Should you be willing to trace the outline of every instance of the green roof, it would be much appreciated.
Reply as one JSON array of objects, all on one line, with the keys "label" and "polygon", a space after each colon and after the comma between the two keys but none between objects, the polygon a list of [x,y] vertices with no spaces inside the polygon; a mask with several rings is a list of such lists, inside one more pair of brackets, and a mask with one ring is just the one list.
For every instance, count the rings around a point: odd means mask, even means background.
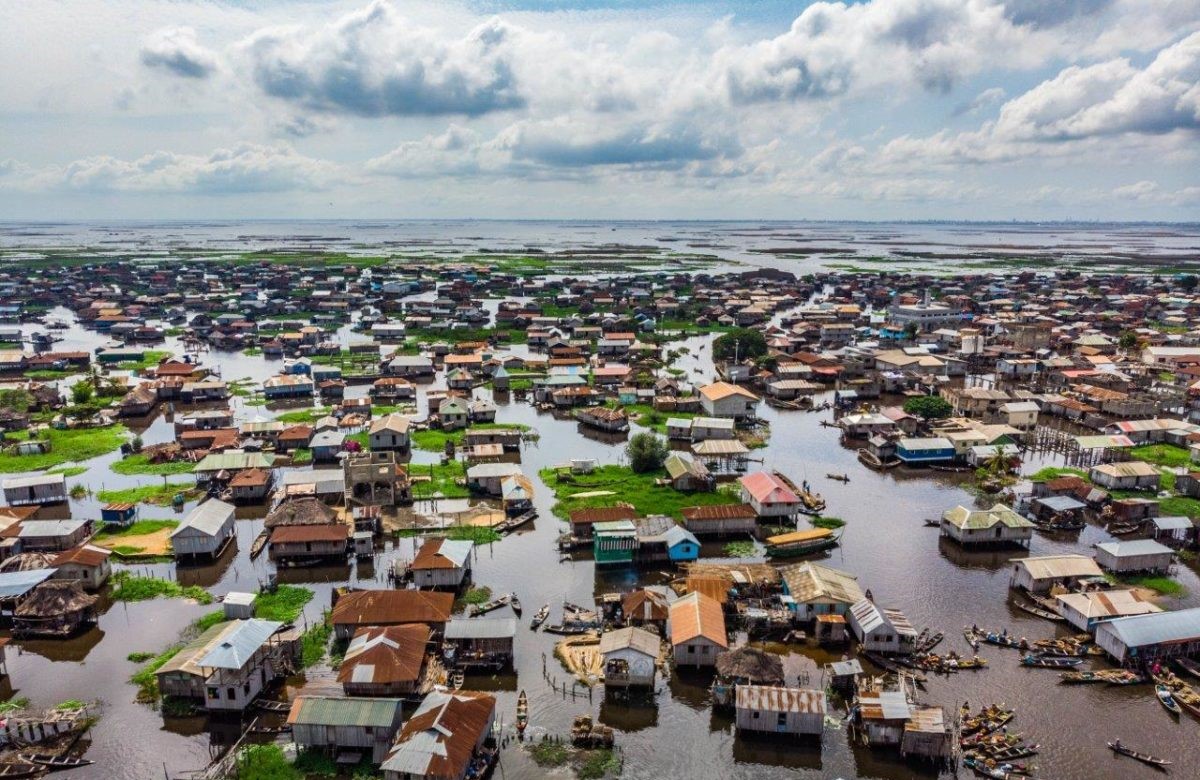
[{"label": "green roof", "polygon": [[356,726],[389,727],[395,722],[397,713],[401,706],[401,700],[394,698],[357,698],[343,697],[301,696],[296,700],[288,719],[289,723],[331,726]]}]

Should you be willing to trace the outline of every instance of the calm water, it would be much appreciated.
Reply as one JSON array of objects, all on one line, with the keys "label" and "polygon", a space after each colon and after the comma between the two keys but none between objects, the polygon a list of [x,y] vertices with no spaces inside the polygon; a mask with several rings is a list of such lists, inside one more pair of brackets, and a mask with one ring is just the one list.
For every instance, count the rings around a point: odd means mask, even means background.
[{"label": "calm water", "polygon": [[[761,413],[773,429],[769,446],[756,452],[768,467],[811,482],[827,497],[830,513],[848,520],[841,546],[826,558],[829,564],[855,573],[881,604],[902,608],[916,625],[946,631],[945,649],[968,650],[959,631],[964,624],[1001,627],[1032,639],[1054,635],[1056,627],[1007,605],[1007,553],[966,554],[944,543],[920,521],[973,498],[945,474],[867,471],[820,421],[830,415],[778,411],[764,406]],[[737,738],[728,717],[711,713],[706,677],[676,676],[661,682],[654,695],[634,703],[604,702],[601,690],[574,698],[553,691],[542,670],[561,684],[568,676],[551,656],[554,638],[522,627],[518,632],[515,677],[469,679],[468,686],[495,691],[505,723],[512,722],[519,688],[530,694],[530,733],[565,734],[574,716],[588,711],[616,729],[626,761],[624,777],[885,778],[934,777],[934,771],[900,761],[892,751],[849,746],[845,731],[830,728],[819,746]],[[203,766],[237,735],[237,724],[205,722],[203,718],[171,719],[134,702],[135,690],[126,680],[138,667],[125,659],[131,651],[157,651],[170,644],[191,621],[213,608],[172,601],[108,605],[97,628],[69,642],[17,642],[9,647],[5,695],[25,695],[40,707],[73,698],[102,700],[104,708],[88,753],[97,765],[72,773],[75,778],[148,779]],[[1110,756],[1103,741],[1118,736],[1129,745],[1173,759],[1180,768],[1200,761],[1200,723],[1186,716],[1176,723],[1160,708],[1148,687],[1058,686],[1056,672],[1019,668],[1015,652],[985,646],[980,652],[992,665],[985,671],[930,678],[923,700],[952,710],[962,703],[1005,702],[1019,711],[1012,728],[1042,745],[1036,776],[1068,780],[1154,776],[1153,770]],[[589,561],[561,561],[553,544],[563,525],[551,515],[552,493],[535,479],[540,517],[530,528],[495,545],[477,548],[476,581],[498,592],[517,591],[529,613],[548,601],[557,620],[560,601],[588,602],[595,594],[640,584],[632,572],[598,572]],[[583,435],[576,424],[500,398],[499,420],[532,425],[542,437],[521,452],[526,475],[577,456],[615,463],[622,449]],[[207,587],[215,594],[256,588],[271,572],[265,557],[250,563],[246,551],[260,529],[263,506],[239,509],[239,547],[212,566],[189,569],[163,564],[136,568]],[[280,579],[310,585],[317,593],[304,618],[318,619],[333,586],[347,581],[383,585],[376,577],[394,556],[411,557],[413,541],[403,539],[381,554],[374,568],[289,571]],[[219,367],[226,380],[248,377],[260,381],[275,372],[279,364],[229,353],[207,353],[202,362]],[[108,470],[116,454],[90,461],[90,471],[77,479],[96,489],[158,482],[157,477],[123,477]],[[1088,550],[1108,535],[1091,526],[1073,540],[1035,536],[1032,554]],[[821,686],[820,665],[830,658],[814,649],[796,650],[785,661],[791,681],[806,672],[812,685]],[[681,364],[695,382],[712,377],[705,337],[687,340],[693,356]],[[501,758],[505,779],[545,776],[519,750],[507,749]],[[136,425],[148,444],[171,439],[172,425],[159,417]],[[94,349],[100,338],[74,327],[58,349]],[[272,412],[233,400],[240,421],[271,416]],[[71,502],[74,517],[97,517],[98,501]],[[1196,573],[1183,567],[1179,576],[1191,594],[1200,594]],[[1192,595],[1164,604],[1172,608],[1199,605],[1200,599]],[[173,510],[143,507],[142,517],[168,517]],[[827,471],[852,475],[848,485],[824,479]],[[162,228],[140,227],[116,230],[152,235]],[[662,582],[663,576],[652,570],[641,582]],[[433,453],[417,453],[417,461],[430,461]],[[350,388],[350,397],[366,393],[361,386]],[[195,240],[180,226],[181,241]],[[205,236],[225,229],[205,227]],[[659,229],[639,225],[642,234]]]}]

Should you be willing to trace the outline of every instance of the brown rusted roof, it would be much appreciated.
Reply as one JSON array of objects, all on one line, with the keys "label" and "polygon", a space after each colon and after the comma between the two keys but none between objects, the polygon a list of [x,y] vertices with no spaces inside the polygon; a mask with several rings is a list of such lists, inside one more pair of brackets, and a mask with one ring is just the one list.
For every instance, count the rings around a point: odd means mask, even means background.
[{"label": "brown rusted roof", "polygon": [[82,544],[62,552],[51,562],[51,566],[58,567],[67,564],[76,564],[86,566],[101,566],[110,556],[112,551],[90,544]]},{"label": "brown rusted roof", "polygon": [[613,507],[587,508],[575,510],[570,513],[570,521],[573,525],[578,524],[592,524],[604,522],[612,522],[622,520],[636,520],[637,514],[633,507],[615,506]]},{"label": "brown rusted roof", "polygon": [[622,598],[622,609],[626,619],[637,619],[645,621],[665,621],[668,614],[668,606],[665,596],[653,591],[637,590],[626,594]]},{"label": "brown rusted roof", "polygon": [[[431,693],[414,716],[406,722],[398,735],[389,755],[389,760],[398,754],[407,754],[406,743],[426,735],[437,743],[440,749],[432,749],[424,742],[410,755],[401,760],[407,768],[416,769],[409,761],[427,759],[428,763],[418,776],[443,778],[462,777],[465,773],[481,735],[490,728],[495,709],[495,699],[489,694],[465,691]],[[384,761],[384,769],[388,769],[388,760]]]},{"label": "brown rusted roof", "polygon": [[453,594],[441,592],[397,590],[367,590],[350,593],[339,598],[332,611],[331,621],[336,625],[379,626],[412,623],[445,623],[449,618],[453,604]]},{"label": "brown rusted roof", "polygon": [[361,628],[355,634],[346,652],[337,677],[339,684],[382,684],[417,681],[420,677],[431,632],[428,625],[418,623],[404,625]]},{"label": "brown rusted roof", "polygon": [[324,542],[333,542],[346,541],[349,537],[349,527],[343,524],[320,524],[318,525],[284,525],[278,526],[272,530],[270,537],[270,544],[291,543]]},{"label": "brown rusted roof", "polygon": [[694,592],[670,604],[670,632],[672,645],[679,645],[700,637],[704,638],[721,647],[728,647],[724,616],[719,602],[699,592]]},{"label": "brown rusted roof", "polygon": [[738,504],[710,505],[687,507],[682,508],[682,516],[688,520],[718,520],[756,518],[757,514],[749,504],[742,503]]}]

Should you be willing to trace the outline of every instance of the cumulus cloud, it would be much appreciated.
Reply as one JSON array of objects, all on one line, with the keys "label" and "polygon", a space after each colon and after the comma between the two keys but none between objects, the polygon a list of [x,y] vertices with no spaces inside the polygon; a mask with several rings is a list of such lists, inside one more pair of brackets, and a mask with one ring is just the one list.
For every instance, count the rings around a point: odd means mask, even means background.
[{"label": "cumulus cloud", "polygon": [[1113,0],[1004,0],[1003,5],[1005,16],[1015,24],[1037,27],[1052,27],[1081,18],[1094,15],[1106,10],[1113,5]]},{"label": "cumulus cloud", "polygon": [[216,72],[219,66],[219,59],[216,53],[197,42],[195,31],[188,27],[171,27],[156,31],[144,41],[140,51],[141,62],[147,67],[164,70],[181,77],[195,79],[204,79]]},{"label": "cumulus cloud", "polygon": [[475,131],[453,123],[444,132],[413,141],[406,141],[387,153],[368,160],[365,167],[369,172],[402,178],[419,178],[441,176],[470,176],[501,169],[506,161],[498,158]]},{"label": "cumulus cloud", "polygon": [[1006,90],[1001,87],[992,87],[981,92],[968,102],[959,105],[954,112],[954,116],[971,115],[976,114],[994,105],[1001,103],[1007,96]]},{"label": "cumulus cloud", "polygon": [[484,22],[456,40],[406,21],[389,3],[379,0],[322,28],[298,27],[260,31],[243,44],[254,83],[269,95],[325,112],[342,112],[368,117],[460,114],[475,115],[520,107],[527,103],[512,68],[512,27],[497,18]]},{"label": "cumulus cloud", "polygon": [[1184,143],[1194,144],[1200,127],[1200,33],[1195,33],[1164,49],[1145,68],[1137,68],[1124,57],[1086,66],[1072,66],[1002,105],[998,117],[974,131],[959,133],[944,131],[925,137],[902,136],[885,144],[880,158],[888,163],[929,162],[950,165],[1004,162],[1040,155],[1064,155],[1095,147],[1098,141],[1112,137],[1180,135]]},{"label": "cumulus cloud", "polygon": [[859,4],[818,2],[809,6],[796,18],[787,33],[747,45],[723,47],[714,58],[714,77],[733,103],[744,104],[769,101],[829,98],[845,94],[854,88],[912,81],[930,91],[945,92],[1001,50],[1012,56],[1028,36],[1003,16],[1002,7],[981,0],[874,0]]},{"label": "cumulus cloud", "polygon": [[1184,206],[1200,204],[1200,186],[1185,187],[1175,190],[1165,190],[1156,182],[1148,180],[1143,180],[1115,188],[1112,193],[1114,197],[1124,200],[1144,203],[1163,204],[1174,206]]},{"label": "cumulus cloud", "polygon": [[203,155],[189,155],[162,151],[129,160],[110,156],[97,156],[81,159],[62,166],[54,166],[30,171],[20,184],[24,188],[34,190],[60,189],[95,192],[164,193],[186,193],[208,195],[279,192],[300,189],[324,189],[337,181],[338,169],[332,163],[304,156],[287,146],[265,146],[247,143]]},{"label": "cumulus cloud", "polygon": [[693,125],[681,121],[673,124],[650,123],[618,128],[580,122],[557,122],[518,125],[510,128],[503,139],[503,146],[510,151],[514,159],[548,166],[569,168],[602,166],[677,167],[688,162],[738,156],[741,151],[736,139],[703,132]]}]

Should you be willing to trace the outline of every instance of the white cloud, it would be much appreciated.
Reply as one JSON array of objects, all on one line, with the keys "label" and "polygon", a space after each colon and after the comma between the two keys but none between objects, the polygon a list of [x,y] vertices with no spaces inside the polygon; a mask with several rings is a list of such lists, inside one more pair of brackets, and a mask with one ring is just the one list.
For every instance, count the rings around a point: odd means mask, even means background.
[{"label": "white cloud", "polygon": [[218,54],[202,46],[197,42],[195,30],[189,27],[171,27],[158,30],[147,38],[141,48],[140,57],[143,64],[151,68],[163,69],[177,76],[196,79],[204,79],[216,72],[219,66]]},{"label": "white cloud", "polygon": [[401,17],[390,3],[378,0],[364,9],[351,13],[322,28],[300,27],[267,29],[254,34],[242,47],[254,83],[268,95],[319,111],[347,113],[366,117],[458,114],[473,115],[523,107],[527,99],[520,89],[512,65],[512,27],[497,18],[483,22],[458,39],[450,39]]},{"label": "white cloud", "polygon": [[35,191],[60,189],[94,192],[163,193],[188,193],[206,195],[280,192],[299,189],[325,189],[340,179],[338,167],[331,163],[304,156],[289,147],[242,144],[228,149],[219,149],[207,155],[189,155],[161,151],[130,160],[107,156],[98,156],[81,159],[66,165],[27,170],[15,188]]}]

